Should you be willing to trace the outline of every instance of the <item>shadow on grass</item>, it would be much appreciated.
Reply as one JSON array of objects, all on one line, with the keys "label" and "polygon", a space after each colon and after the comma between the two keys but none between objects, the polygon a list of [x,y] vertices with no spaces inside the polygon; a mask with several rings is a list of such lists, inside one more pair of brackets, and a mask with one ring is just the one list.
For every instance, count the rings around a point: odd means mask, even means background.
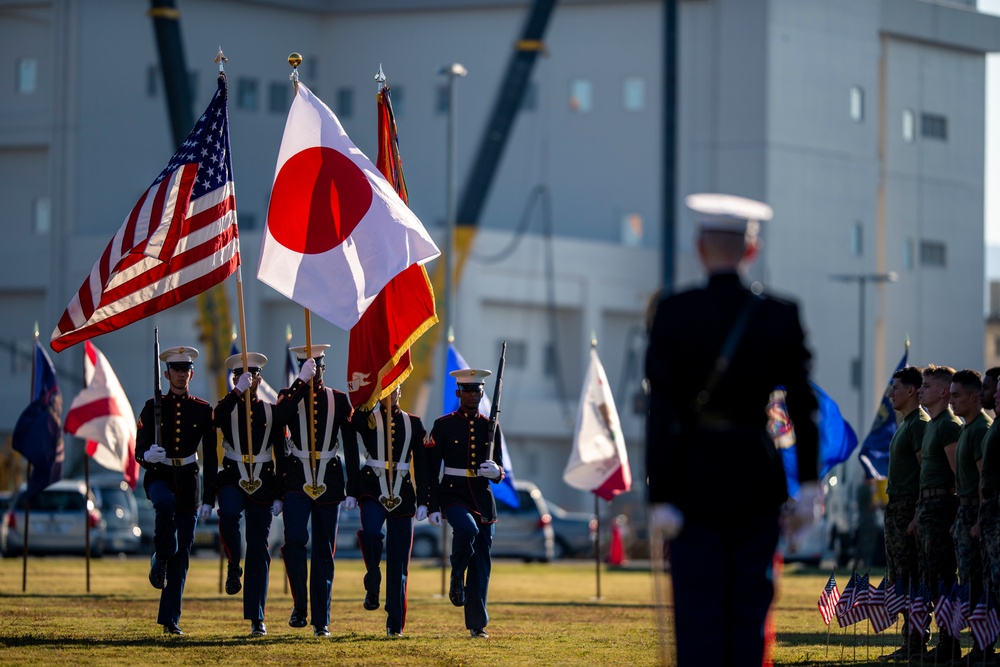
[{"label": "shadow on grass", "polygon": [[172,645],[213,648],[228,647],[242,647],[250,644],[259,645],[271,645],[284,644],[296,640],[314,642],[357,643],[371,643],[388,641],[384,636],[354,633],[328,638],[317,638],[310,634],[303,633],[300,637],[284,634],[277,636],[253,637],[242,635],[227,638],[217,636],[201,638],[196,638],[190,635],[178,636],[162,635],[158,634],[147,637],[141,637],[97,640],[93,637],[39,636],[24,635],[15,637],[7,636],[0,636],[0,648],[54,648],[59,649],[74,648],[89,649],[98,645],[108,647],[127,648],[160,647]]}]

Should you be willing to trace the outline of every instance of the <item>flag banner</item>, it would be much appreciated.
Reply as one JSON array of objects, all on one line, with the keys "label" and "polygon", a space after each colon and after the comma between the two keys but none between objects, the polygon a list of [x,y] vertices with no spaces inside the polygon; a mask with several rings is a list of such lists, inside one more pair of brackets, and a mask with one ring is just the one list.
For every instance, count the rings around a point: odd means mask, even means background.
[{"label": "flag banner", "polygon": [[[443,387],[443,395],[442,414],[446,415],[456,411],[459,407],[456,378],[450,375],[451,371],[469,369],[469,365],[457,350],[453,344],[449,344]],[[500,437],[501,454],[504,466],[504,477],[501,482],[492,486],[495,498],[511,507],[516,508],[520,506],[517,492],[514,487],[514,476],[512,462],[501,427]],[[484,392],[479,405],[479,412],[488,418],[491,413],[492,403],[484,388]]]},{"label": "flag banner", "polygon": [[831,574],[819,598],[817,603],[819,611],[823,620],[826,625],[830,624],[831,619],[835,617],[840,594],[836,583],[834,570]]},{"label": "flag banner", "polygon": [[234,272],[239,262],[239,245],[228,127],[226,78],[220,75],[217,91],[210,104],[166,167],[143,194],[110,242],[62,316],[52,334],[50,345],[57,352],[77,343],[120,328],[173,306],[222,282]]},{"label": "flag banner", "polygon": [[894,615],[891,616],[887,610],[885,605],[887,590],[885,578],[883,579],[877,587],[870,585],[869,596],[868,601],[865,603],[867,608],[867,615],[876,634],[881,632],[889,627],[893,624]]},{"label": "flag banner", "polygon": [[908,616],[910,633],[922,634],[927,631],[930,625],[930,592],[926,585],[922,583],[915,594],[911,594],[909,612]]},{"label": "flag banner", "polygon": [[858,576],[856,572],[852,575],[852,579],[848,584],[838,606],[838,623],[842,628],[855,624],[868,618],[868,611],[867,604],[870,593],[869,588],[870,587],[868,574]]},{"label": "flag banner", "polygon": [[129,487],[135,490],[138,480],[138,464],[135,458],[136,420],[130,403],[120,383],[105,356],[89,339],[84,345],[84,387],[72,402],[66,416],[65,432],[87,440],[86,450],[96,463],[110,470],[121,472]]},{"label": "flag banner", "polygon": [[[273,405],[277,404],[278,394],[261,376],[257,391],[258,398]],[[229,391],[233,390],[235,386],[233,379],[233,373],[227,370],[226,379],[227,387]],[[239,346],[233,341],[230,352],[230,356],[241,354]],[[293,374],[293,381],[296,376]],[[292,386],[290,382],[287,386]]]},{"label": "flag banner", "polygon": [[608,501],[620,494],[630,490],[632,480],[625,443],[614,399],[604,370],[596,350],[593,346],[590,351],[590,360],[579,403],[573,447],[563,475],[564,481],[573,488],[591,492]]},{"label": "flag banner", "polygon": [[976,606],[972,611],[969,618],[969,625],[977,648],[984,651],[988,646],[992,646],[1000,632],[1000,619],[992,600],[988,598],[988,594],[984,594]]},{"label": "flag banner", "polygon": [[279,152],[258,265],[258,279],[341,329],[350,330],[387,283],[410,265],[425,263],[441,254],[426,230],[368,158],[354,145],[331,110],[300,82],[289,112]]},{"label": "flag banner", "polygon": [[[379,400],[389,394],[407,378],[412,370],[409,349],[417,339],[438,321],[432,286],[423,265],[413,264],[391,279],[362,315],[350,332],[347,370],[348,392],[354,409],[369,410]],[[378,153],[375,164],[406,206],[408,200],[389,88],[385,87],[377,95],[378,125]]]},{"label": "flag banner", "polygon": [[893,619],[901,612],[905,610],[909,607],[909,598],[906,590],[901,581],[896,581],[886,587],[885,607],[887,611]]},{"label": "flag banner", "polygon": [[48,355],[36,338],[34,345],[34,368],[32,401],[17,419],[12,436],[12,448],[23,455],[33,467],[27,484],[26,497],[30,500],[51,484],[61,479],[64,460],[64,445],[62,437],[62,398],[58,387],[55,369]]},{"label": "flag banner", "polygon": [[939,582],[938,596],[935,601],[933,613],[937,625],[946,633],[953,636],[957,636],[957,631],[953,635],[952,624],[952,606],[957,583],[953,585],[951,591],[946,590],[944,582]]},{"label": "flag banner", "polygon": [[[889,396],[892,386],[891,376],[880,403],[870,431],[863,441],[859,455],[867,476],[871,479],[883,480],[887,478],[889,459],[889,448],[891,440],[897,428],[896,415],[891,403]],[[907,339],[903,355],[895,370],[897,371],[907,366],[909,342]]]}]

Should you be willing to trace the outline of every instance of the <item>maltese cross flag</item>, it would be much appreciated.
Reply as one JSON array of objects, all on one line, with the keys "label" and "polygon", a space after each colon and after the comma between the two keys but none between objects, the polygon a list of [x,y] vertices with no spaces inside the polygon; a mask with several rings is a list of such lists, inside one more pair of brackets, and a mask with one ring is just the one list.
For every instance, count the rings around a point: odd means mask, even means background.
[{"label": "maltese cross flag", "polygon": [[623,435],[614,400],[602,365],[596,351],[592,348],[590,354],[590,362],[579,405],[573,450],[564,472],[564,481],[571,487],[591,492],[608,501],[631,488],[631,474]]},{"label": "maltese cross flag", "polygon": [[258,268],[258,278],[282,294],[339,327],[349,331],[387,283],[410,265],[423,264],[441,253],[422,224],[366,156],[353,144],[333,112],[300,82],[288,116],[278,158]]}]

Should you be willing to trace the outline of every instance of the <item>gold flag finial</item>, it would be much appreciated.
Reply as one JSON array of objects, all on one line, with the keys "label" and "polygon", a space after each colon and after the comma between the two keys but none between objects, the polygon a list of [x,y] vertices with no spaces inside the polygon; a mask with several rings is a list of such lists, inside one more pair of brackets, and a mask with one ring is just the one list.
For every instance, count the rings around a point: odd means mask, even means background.
[{"label": "gold flag finial", "polygon": [[228,62],[228,58],[224,54],[220,46],[218,50],[217,54],[213,62],[218,64],[220,73],[224,71],[224,63]]},{"label": "gold flag finial", "polygon": [[299,81],[298,67],[303,60],[301,54],[294,52],[288,56],[287,60],[289,64],[293,69],[293,70],[289,77],[294,85],[295,91],[297,94],[297,90]]}]

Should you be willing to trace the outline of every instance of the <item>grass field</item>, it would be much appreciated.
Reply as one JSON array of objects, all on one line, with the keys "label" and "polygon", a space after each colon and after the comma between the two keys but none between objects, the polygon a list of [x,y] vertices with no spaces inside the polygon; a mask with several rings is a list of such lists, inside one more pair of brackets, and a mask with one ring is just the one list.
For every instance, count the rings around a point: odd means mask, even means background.
[{"label": "grass field", "polygon": [[[601,569],[601,599],[597,600],[594,565],[583,560],[540,565],[497,560],[491,584],[489,641],[472,641],[465,630],[462,613],[441,596],[441,570],[434,562],[415,562],[411,565],[408,616],[404,640],[386,640],[384,611],[367,612],[361,607],[363,566],[359,560],[337,560],[329,639],[315,639],[310,629],[292,629],[287,624],[292,599],[284,591],[282,562],[273,561],[267,615],[268,637],[248,638],[249,622],[243,619],[241,596],[220,595],[218,560],[194,558],[187,583],[182,620],[183,637],[164,636],[155,621],[158,593],[147,584],[148,561],[142,558],[93,560],[91,564],[91,593],[86,593],[84,559],[60,558],[31,558],[28,563],[27,592],[21,593],[22,567],[20,559],[0,559],[0,665],[210,665],[243,666],[316,664],[392,667],[483,665],[577,665],[638,667],[658,664],[659,655],[651,579],[647,569]],[[788,567],[781,581],[775,616],[778,639],[774,656],[776,665],[874,665],[877,657],[898,645],[898,626],[877,637],[860,624],[845,631],[835,627],[829,638],[816,608],[816,600],[830,572]],[[837,574],[842,589],[849,573]]]}]

